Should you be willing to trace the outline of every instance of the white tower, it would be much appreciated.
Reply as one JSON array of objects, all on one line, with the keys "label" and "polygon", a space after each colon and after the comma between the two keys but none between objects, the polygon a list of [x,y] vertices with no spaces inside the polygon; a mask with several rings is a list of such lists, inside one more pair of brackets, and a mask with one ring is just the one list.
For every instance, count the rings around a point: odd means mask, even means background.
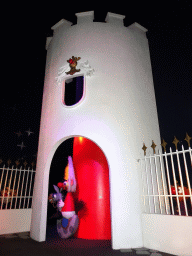
[{"label": "white tower", "polygon": [[[103,151],[109,163],[112,240],[112,249],[143,247],[142,237],[141,214],[140,185],[138,164],[137,159],[142,156],[141,148],[144,142],[147,144],[151,143],[151,137],[160,145],[160,137],[150,58],[146,29],[136,23],[124,28],[123,22],[124,16],[111,13],[107,13],[106,22],[93,22],[94,13],[92,12],[77,13],[77,24],[73,26],[69,21],[62,20],[53,27],[54,33],[53,38],[47,40],[47,60],[43,100],[39,144],[35,184],[34,188],[31,230],[31,237],[38,241],[44,241],[46,232],[47,201],[50,165],[54,154],[59,145],[68,138],[75,136],[83,136],[93,140]],[[65,80],[81,75],[84,76],[84,91],[82,99],[76,105],[66,106],[64,102],[65,88]],[[72,75],[68,75],[64,72],[69,65],[67,62],[72,56],[81,57],[77,66],[81,71]]]}]

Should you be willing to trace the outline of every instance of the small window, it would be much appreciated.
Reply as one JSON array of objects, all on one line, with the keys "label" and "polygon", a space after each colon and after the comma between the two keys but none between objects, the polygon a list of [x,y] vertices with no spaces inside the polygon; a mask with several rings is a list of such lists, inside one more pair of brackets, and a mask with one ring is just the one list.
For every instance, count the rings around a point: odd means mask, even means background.
[{"label": "small window", "polygon": [[64,98],[64,104],[67,106],[72,106],[76,104],[82,99],[84,90],[84,76],[80,76],[71,78],[65,80]]}]

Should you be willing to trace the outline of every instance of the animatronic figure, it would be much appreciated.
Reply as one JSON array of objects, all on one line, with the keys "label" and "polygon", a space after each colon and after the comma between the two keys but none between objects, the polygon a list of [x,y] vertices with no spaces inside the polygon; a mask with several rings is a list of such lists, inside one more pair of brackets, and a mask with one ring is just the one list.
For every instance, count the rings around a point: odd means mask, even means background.
[{"label": "animatronic figure", "polygon": [[66,61],[69,63],[71,70],[65,73],[68,74],[73,75],[75,73],[80,71],[80,69],[76,69],[77,63],[77,61],[81,59],[81,57],[77,57],[71,56],[73,57]]},{"label": "animatronic figure", "polygon": [[[73,235],[76,231],[78,227],[79,221],[78,217],[75,213],[74,199],[72,193],[76,191],[76,181],[75,176],[72,159],[70,155],[68,158],[68,164],[65,170],[64,182],[60,182],[56,185],[58,186],[53,185],[55,190],[58,193],[49,195],[49,201],[53,203],[53,202],[57,202],[57,207],[58,209],[61,213],[63,218],[58,220],[57,221],[57,229],[59,236],[63,238],[67,238]],[[62,190],[66,190],[67,194],[64,201],[61,192]]]}]

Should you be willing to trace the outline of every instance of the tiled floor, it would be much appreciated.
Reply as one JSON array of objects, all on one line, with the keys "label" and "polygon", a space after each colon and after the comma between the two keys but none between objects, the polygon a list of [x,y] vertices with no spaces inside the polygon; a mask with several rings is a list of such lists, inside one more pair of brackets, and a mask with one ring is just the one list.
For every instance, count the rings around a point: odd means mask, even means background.
[{"label": "tiled floor", "polygon": [[74,239],[76,238],[64,240],[60,238],[53,238],[49,237],[46,242],[42,242],[40,243],[35,241],[30,238],[29,232],[23,232],[23,233],[0,235],[0,255],[13,256],[21,256],[25,255],[30,256],[41,256],[45,255],[47,256],[66,255],[64,256],[71,255],[69,256],[77,255],[77,256],[81,255],[86,256],[86,255],[93,256],[110,256],[108,255],[117,256],[136,256],[138,255],[143,256],[147,255],[152,256],[173,256],[173,255],[145,248],[130,249],[112,250],[111,245],[111,241],[100,240],[96,240]]}]

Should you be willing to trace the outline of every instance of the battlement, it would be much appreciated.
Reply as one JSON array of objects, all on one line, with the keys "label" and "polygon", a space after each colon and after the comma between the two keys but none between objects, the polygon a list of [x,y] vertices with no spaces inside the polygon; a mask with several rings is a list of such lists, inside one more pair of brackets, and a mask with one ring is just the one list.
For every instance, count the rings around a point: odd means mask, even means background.
[{"label": "battlement", "polygon": [[[125,17],[126,16],[118,14],[109,12],[107,14],[104,22],[108,24],[120,26],[124,26],[124,21]],[[83,12],[77,13],[75,14],[77,18],[77,25],[85,24],[93,22],[94,18],[94,11],[86,11],[88,12]],[[74,24],[64,19],[61,19],[60,21],[50,28],[54,31],[54,34],[61,26],[64,27],[68,28]],[[136,22],[129,26],[128,27],[129,29],[143,33],[146,33],[147,31],[148,30]],[[47,50],[52,38],[53,37],[48,37],[46,43],[46,50]]]},{"label": "battlement", "polygon": [[149,31],[138,23],[136,22],[135,22],[128,27],[128,28],[136,30],[139,30],[141,32],[147,33],[145,32]]},{"label": "battlement", "polygon": [[93,22],[94,16],[94,11],[86,11],[88,12],[83,12],[77,13],[75,14],[77,18],[77,23],[78,25],[81,24],[89,22]]},{"label": "battlement", "polygon": [[115,25],[119,24],[117,25],[121,25],[125,26],[124,25],[123,21],[125,17],[126,16],[117,14],[109,12],[108,11],[105,21],[108,23],[115,24]]},{"label": "battlement", "polygon": [[[78,24],[83,24],[89,22],[93,22],[94,18],[94,11],[90,11],[86,12],[83,12],[74,14],[77,16],[77,24],[80,25]],[[123,19],[126,17],[123,15],[116,14],[114,13],[108,12],[106,17],[105,22],[113,24],[124,25],[123,23]]]},{"label": "battlement", "polygon": [[[75,14],[77,18],[77,25],[84,24],[91,22],[93,22],[94,18],[94,11],[86,11],[88,12],[83,12],[77,13]],[[125,16],[119,14],[108,12],[105,19],[105,22],[109,24],[120,25],[124,26],[124,22],[123,21],[125,18]],[[68,27],[74,24],[71,23],[73,22],[70,22],[64,19],[61,19],[60,21],[50,28],[54,31],[60,27],[60,26],[64,26]],[[131,25],[128,27],[134,29],[138,29],[143,32],[147,32],[147,29],[143,27],[139,24],[135,22]]]},{"label": "battlement", "polygon": [[60,21],[53,26],[52,25],[51,30],[55,31],[57,29],[61,26],[65,26],[68,27],[72,25],[72,22],[70,22],[64,19],[61,19]]}]

